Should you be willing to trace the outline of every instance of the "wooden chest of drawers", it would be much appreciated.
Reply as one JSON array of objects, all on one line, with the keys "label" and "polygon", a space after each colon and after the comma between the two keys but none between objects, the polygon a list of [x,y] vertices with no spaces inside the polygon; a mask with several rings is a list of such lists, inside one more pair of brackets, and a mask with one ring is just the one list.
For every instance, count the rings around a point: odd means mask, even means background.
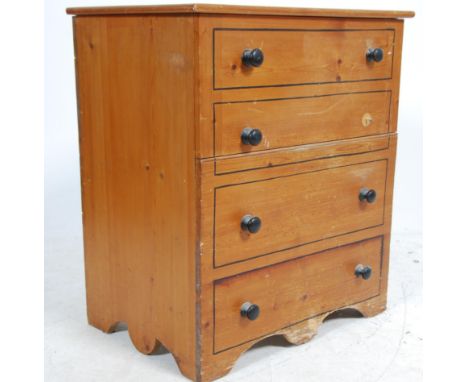
[{"label": "wooden chest of drawers", "polygon": [[309,340],[325,317],[336,310],[353,307],[367,317],[385,310],[386,300],[403,22],[412,12],[356,11],[199,5],[173,6],[77,8],[67,10],[73,14],[77,77],[87,298],[89,324],[111,333],[119,321],[126,322],[134,345],[143,353],[152,353],[161,343],[173,354],[183,374],[196,381],[210,381],[227,373],[241,353],[261,339],[278,333],[296,345]]}]

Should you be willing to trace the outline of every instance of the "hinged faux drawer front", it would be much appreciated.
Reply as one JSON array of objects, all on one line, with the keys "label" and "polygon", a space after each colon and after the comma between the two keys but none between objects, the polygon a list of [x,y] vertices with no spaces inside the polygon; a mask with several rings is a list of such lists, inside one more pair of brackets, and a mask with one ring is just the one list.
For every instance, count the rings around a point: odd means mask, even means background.
[{"label": "hinged faux drawer front", "polygon": [[233,263],[291,248],[308,243],[373,227],[383,224],[387,159],[370,162],[293,175],[283,176],[271,179],[221,187],[215,190],[214,261],[216,267]]},{"label": "hinged faux drawer front", "polygon": [[215,104],[214,110],[215,130],[215,155],[219,156],[330,141],[388,133],[391,91],[371,91],[285,99],[230,102]]},{"label": "hinged faux drawer front", "polygon": [[392,78],[394,30],[388,29],[377,30],[373,29],[365,30],[283,30],[279,29],[265,30],[245,29],[237,30],[216,29],[214,33],[214,89],[221,89],[311,84],[388,79]]},{"label": "hinged faux drawer front", "polygon": [[379,294],[382,245],[382,238],[378,237],[349,245],[306,256],[275,265],[238,275],[215,282],[215,336],[214,351],[218,352],[276,331],[321,313],[359,302],[375,296]]}]

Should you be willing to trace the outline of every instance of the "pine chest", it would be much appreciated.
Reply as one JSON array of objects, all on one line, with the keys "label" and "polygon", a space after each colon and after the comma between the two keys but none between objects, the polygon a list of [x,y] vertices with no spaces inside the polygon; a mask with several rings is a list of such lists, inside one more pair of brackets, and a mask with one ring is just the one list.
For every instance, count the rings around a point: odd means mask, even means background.
[{"label": "pine chest", "polygon": [[91,325],[111,333],[118,322],[126,322],[132,342],[139,351],[150,354],[162,343],[174,356],[183,374],[195,381],[210,381],[227,373],[241,353],[266,336],[279,335],[298,345],[311,339],[320,323],[332,312],[351,307],[368,317],[385,310],[386,302],[400,72],[404,17],[413,17],[413,12],[332,10],[201,5],[167,6],[72,8],[75,43],[88,318]]}]

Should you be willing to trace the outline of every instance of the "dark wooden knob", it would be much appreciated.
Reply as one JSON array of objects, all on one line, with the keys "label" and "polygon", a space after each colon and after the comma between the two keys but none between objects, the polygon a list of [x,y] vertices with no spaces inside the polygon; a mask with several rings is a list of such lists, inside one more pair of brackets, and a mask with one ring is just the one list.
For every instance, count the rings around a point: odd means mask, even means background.
[{"label": "dark wooden knob", "polygon": [[369,203],[373,203],[376,199],[377,195],[376,191],[372,189],[362,188],[360,191],[359,195],[359,199],[361,202],[365,201]]},{"label": "dark wooden knob", "polygon": [[365,280],[369,279],[371,277],[372,273],[372,268],[369,266],[365,266],[361,264],[358,264],[355,269],[355,274],[357,277],[361,277]]},{"label": "dark wooden knob", "polygon": [[262,138],[262,133],[259,129],[249,128],[244,128],[241,134],[241,139],[243,144],[248,145],[256,146],[261,142]]},{"label": "dark wooden knob", "polygon": [[244,66],[249,67],[257,67],[261,66],[264,60],[264,56],[262,51],[260,49],[257,48],[253,49],[245,49],[242,55],[242,62]]},{"label": "dark wooden knob", "polygon": [[384,54],[383,50],[380,48],[377,48],[373,49],[369,49],[366,54],[367,61],[370,62],[379,62],[383,60]]},{"label": "dark wooden knob", "polygon": [[251,233],[256,233],[260,230],[261,226],[261,219],[258,217],[249,215],[245,215],[242,219],[241,222],[241,226],[242,230],[247,231]]},{"label": "dark wooden knob", "polygon": [[257,319],[260,313],[260,309],[258,305],[250,303],[251,302],[244,302],[246,303],[242,304],[240,312],[242,317],[245,317],[252,321]]}]

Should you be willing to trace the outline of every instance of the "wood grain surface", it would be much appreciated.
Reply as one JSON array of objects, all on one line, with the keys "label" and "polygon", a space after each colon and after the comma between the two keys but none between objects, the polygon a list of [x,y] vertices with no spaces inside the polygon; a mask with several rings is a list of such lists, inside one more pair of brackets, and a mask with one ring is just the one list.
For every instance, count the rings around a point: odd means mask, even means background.
[{"label": "wood grain surface", "polygon": [[[399,85],[403,21],[391,19],[386,20],[343,18],[299,18],[264,16],[207,15],[200,15],[198,21],[198,36],[199,46],[198,51],[199,101],[199,120],[197,155],[201,158],[209,158],[214,156],[214,109],[213,104],[270,99],[278,99],[321,96],[349,92],[392,91],[390,109],[389,132],[396,132],[399,91]],[[337,82],[335,77],[331,83],[320,84],[292,85],[245,88],[214,89],[213,76],[213,36],[214,30],[220,32],[234,32],[238,29],[245,30],[246,41],[249,45],[235,48],[241,52],[250,45],[248,30],[254,29],[269,30],[362,30],[364,34],[369,30],[393,30],[395,35],[393,43],[392,39],[393,65],[391,79],[349,82]],[[240,52],[233,53],[232,59],[240,60]],[[364,46],[359,59],[365,59],[365,48]],[[337,68],[337,61],[333,60],[332,67]],[[269,41],[275,43],[270,36]],[[251,81],[246,74],[245,79]],[[307,62],[304,69],[308,70]],[[319,40],[318,47],[322,46]],[[367,68],[365,61],[363,65]]]},{"label": "wood grain surface", "polygon": [[[389,128],[389,116],[391,97],[391,91],[377,91],[373,92],[350,93],[311,97],[240,102],[231,102],[215,104],[214,108],[215,130],[215,156],[219,156],[264,150],[367,136],[387,133]],[[255,146],[243,144],[240,138],[243,128],[253,128],[258,129],[262,132],[263,138],[259,145]]]},{"label": "wood grain surface", "polygon": [[[210,381],[227,373],[241,353],[266,336],[280,334],[293,343],[302,343],[313,337],[317,327],[330,312],[351,306],[370,316],[385,309],[388,273],[403,21],[396,18],[413,16],[412,12],[361,11],[203,5],[73,8],[75,41],[88,318],[91,324],[109,333],[119,321],[127,321],[133,344],[144,353],[151,353],[162,343],[174,356],[183,374],[194,381]],[[260,327],[239,320],[239,303],[254,296],[263,305]],[[242,50],[259,46],[265,53],[265,65],[247,72],[239,67]],[[243,127],[261,128],[265,138],[260,146],[246,148],[238,142]],[[260,233],[247,235],[239,228],[243,214],[259,215],[263,223]],[[381,272],[366,282],[351,275],[356,262],[367,262]],[[372,64],[365,62],[365,50],[377,45],[386,51],[383,62]],[[376,188],[378,195],[374,204],[359,203],[358,194],[361,187]]]},{"label": "wood grain surface", "polygon": [[[324,312],[374,297],[379,294],[380,264],[382,249],[382,238],[377,238],[321,252],[224,279],[215,282],[215,328],[214,351],[218,352],[273,332]],[[257,319],[253,321],[240,315],[240,308],[245,301],[259,305],[260,313]],[[374,272],[368,280],[356,277],[354,271],[358,264],[370,266]]]},{"label": "wood grain surface", "polygon": [[[264,30],[214,30],[214,89],[294,85],[305,84],[317,84],[335,82],[365,81],[392,78],[394,30],[344,30],[340,28],[336,30],[322,30],[318,29],[302,30],[293,29],[289,30],[278,29]],[[241,57],[244,49],[260,48],[265,56],[263,64],[259,67],[247,67],[242,64]],[[384,59],[380,62],[366,62],[366,52],[372,48],[381,48],[384,52]]]},{"label": "wood grain surface", "polygon": [[[265,255],[307,243],[372,227],[383,224],[387,160],[345,166],[285,177],[277,177],[262,181],[221,187],[215,190],[215,245],[214,260],[215,266],[221,266],[259,256]],[[240,224],[244,215],[258,216],[263,223],[258,233],[250,233],[242,230]],[[360,188],[376,189],[378,197],[374,203],[361,202],[358,197]]]},{"label": "wood grain surface", "polygon": [[[213,300],[214,286],[216,281],[247,272],[329,249],[346,245],[379,236],[383,237],[383,250],[381,266],[380,295],[352,306],[358,306],[363,315],[373,315],[385,309],[386,303],[392,210],[393,181],[395,165],[396,135],[391,135],[388,149],[357,155],[345,156],[307,161],[275,167],[271,167],[248,172],[234,173],[221,176],[213,176],[214,159],[202,160],[202,181],[201,185],[202,205],[201,213],[203,224],[201,228],[201,320],[201,381],[209,381],[222,376],[229,372],[240,355],[262,338],[255,338],[244,344],[213,354],[214,322],[214,304]],[[385,207],[384,224],[376,227],[326,239],[295,247],[266,256],[259,257],[214,269],[210,254],[213,250],[214,189],[219,185],[232,184],[238,182],[259,181],[282,175],[307,173],[311,171],[328,169],[339,166],[358,164],[364,162],[370,162],[388,159],[387,178],[385,193]],[[282,329],[266,335],[282,334],[294,338],[312,337],[317,327],[327,315],[326,313],[313,318],[310,326],[300,323],[288,329]]]},{"label": "wood grain surface", "polygon": [[411,11],[360,10],[352,9],[331,9],[309,8],[276,7],[254,6],[223,5],[213,4],[180,4],[178,5],[159,5],[137,6],[84,7],[74,7],[66,9],[68,14],[85,15],[114,15],[118,14],[123,15],[146,14],[195,13],[220,14],[257,15],[294,16],[329,17],[348,17],[371,18],[399,18],[414,17],[415,13]]},{"label": "wood grain surface", "polygon": [[88,319],[91,324],[105,331],[112,331],[118,321],[126,322],[133,342],[140,352],[151,353],[161,343],[176,355],[177,363],[186,375],[195,380],[195,299],[196,189],[194,139],[194,34],[193,17],[175,17],[75,18],[74,25],[79,108],[82,193]]},{"label": "wood grain surface", "polygon": [[390,134],[384,134],[371,137],[366,137],[351,139],[339,140],[330,142],[302,145],[291,147],[261,151],[255,151],[250,154],[238,154],[221,157],[217,157],[214,162],[215,166],[214,171],[215,175],[224,175],[232,173],[250,171],[306,161],[360,154],[376,151],[384,150],[389,147]]}]

